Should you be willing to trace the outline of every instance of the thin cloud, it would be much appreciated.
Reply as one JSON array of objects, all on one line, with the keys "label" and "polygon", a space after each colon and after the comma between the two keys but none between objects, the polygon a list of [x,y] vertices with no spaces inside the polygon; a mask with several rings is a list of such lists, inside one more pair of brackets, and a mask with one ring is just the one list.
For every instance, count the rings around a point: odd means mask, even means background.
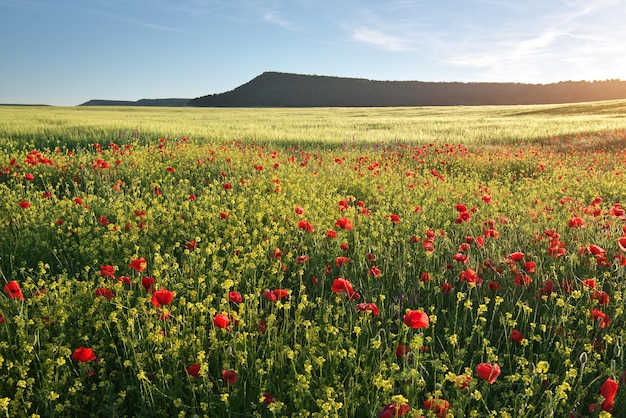
[{"label": "thin cloud", "polygon": [[404,51],[409,49],[409,45],[406,39],[399,38],[382,33],[381,31],[364,27],[360,27],[358,28],[352,29],[351,38],[352,40],[374,46],[381,49],[389,51]]},{"label": "thin cloud", "polygon": [[286,20],[280,17],[277,11],[268,11],[264,12],[262,17],[264,21],[290,30],[296,26],[291,22]]},{"label": "thin cloud", "polygon": [[132,18],[128,16],[97,10],[88,10],[89,12],[105,16],[118,21],[159,31],[176,32],[183,32],[179,29],[170,27],[156,24],[138,19]]}]

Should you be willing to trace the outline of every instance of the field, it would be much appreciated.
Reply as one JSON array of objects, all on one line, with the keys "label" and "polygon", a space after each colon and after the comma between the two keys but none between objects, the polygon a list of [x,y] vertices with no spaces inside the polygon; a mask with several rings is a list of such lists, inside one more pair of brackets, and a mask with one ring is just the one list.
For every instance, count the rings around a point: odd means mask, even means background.
[{"label": "field", "polygon": [[0,107],[0,392],[0,409],[6,416],[355,417],[605,417],[626,415],[625,302],[626,292],[626,100],[572,105],[362,109],[181,109]]}]

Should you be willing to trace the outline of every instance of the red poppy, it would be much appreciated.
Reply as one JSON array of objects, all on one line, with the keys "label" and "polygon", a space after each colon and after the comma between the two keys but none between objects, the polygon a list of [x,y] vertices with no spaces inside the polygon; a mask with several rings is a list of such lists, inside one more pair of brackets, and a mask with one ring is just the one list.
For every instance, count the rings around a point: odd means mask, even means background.
[{"label": "red poppy", "polygon": [[412,328],[425,328],[429,326],[429,318],[427,314],[421,311],[417,310],[409,310],[404,316],[404,323],[408,326]]},{"label": "red poppy", "polygon": [[618,383],[609,377],[600,387],[600,393],[605,399],[602,406],[602,410],[613,413],[614,404],[614,400],[618,390]]},{"label": "red poppy", "polygon": [[221,313],[220,314],[216,314],[213,320],[213,323],[215,327],[223,329],[228,329],[228,328],[230,321],[229,316],[225,314]]},{"label": "red poppy", "polygon": [[338,206],[339,211],[344,211],[348,209],[349,207],[349,202],[346,200],[339,200],[338,205]]},{"label": "red poppy", "polygon": [[339,294],[345,291],[348,295],[349,296],[350,296],[355,293],[351,283],[347,280],[343,278],[338,278],[333,281],[333,285],[331,287],[331,291],[335,293]]},{"label": "red poppy", "polygon": [[185,244],[185,248],[190,251],[193,251],[198,245],[196,241],[194,240],[192,240]]},{"label": "red poppy", "polygon": [[268,289],[266,289],[263,293],[263,297],[271,302],[275,302],[278,299],[275,293],[272,291]]},{"label": "red poppy", "polygon": [[462,281],[464,281],[470,284],[480,283],[481,280],[477,274],[473,269],[469,268],[465,269],[460,275],[461,282]]},{"label": "red poppy", "polygon": [[20,286],[19,283],[13,280],[5,284],[4,288],[4,292],[7,293],[10,299],[17,299],[22,300],[24,299],[22,291]]},{"label": "red poppy", "polygon": [[618,244],[618,246],[621,252],[626,253],[626,236],[622,236],[617,240]]},{"label": "red poppy", "polygon": [[596,282],[594,278],[592,278],[588,279],[582,280],[583,288],[596,289]]},{"label": "red poppy", "polygon": [[606,328],[606,327],[610,322],[610,318],[601,310],[596,308],[592,308],[590,312],[590,315],[594,321],[599,323],[600,324],[600,328]]},{"label": "red poppy", "polygon": [[143,288],[147,291],[149,291],[154,288],[153,287],[155,283],[155,279],[151,277],[144,277],[143,279],[142,277],[141,284]]},{"label": "red poppy", "polygon": [[497,379],[501,372],[500,368],[498,364],[491,365],[487,363],[481,363],[476,366],[476,372],[479,378],[484,379],[482,380],[488,381],[489,384],[493,384]]},{"label": "red poppy", "polygon": [[173,300],[174,294],[173,292],[166,289],[161,289],[155,292],[154,291],[151,301],[153,305],[157,308],[161,307],[161,306],[170,304]]},{"label": "red poppy", "polygon": [[303,231],[311,233],[315,231],[315,229],[312,223],[307,221],[301,220],[299,220],[297,225],[299,229],[303,230]]},{"label": "red poppy", "polygon": [[201,366],[199,363],[195,363],[186,368],[186,370],[187,374],[193,377],[200,377],[200,374]]},{"label": "red poppy", "polygon": [[368,270],[368,274],[377,278],[380,277],[381,273],[377,266],[375,265],[374,265]]},{"label": "red poppy", "polygon": [[5,319],[1,313],[0,314],[0,324],[4,324],[5,323]]},{"label": "red poppy", "polygon": [[453,288],[452,284],[451,284],[448,282],[444,282],[440,287],[442,292],[445,294],[449,293]]},{"label": "red poppy", "polygon": [[454,383],[457,388],[461,389],[461,390],[466,388],[471,380],[471,377],[466,375],[459,375],[454,379]]},{"label": "red poppy", "polygon": [[536,266],[535,262],[531,261],[528,261],[524,263],[524,270],[528,273],[534,273],[535,271]]},{"label": "red poppy", "polygon": [[512,341],[519,343],[521,343],[522,342],[524,338],[523,334],[519,330],[513,329],[511,333],[511,337]]},{"label": "red poppy", "polygon": [[24,208],[25,209],[30,207],[30,202],[26,201],[19,201],[18,203],[20,207]]},{"label": "red poppy", "polygon": [[514,283],[518,286],[528,286],[532,283],[532,279],[529,275],[518,273],[517,273],[514,278]]},{"label": "red poppy", "polygon": [[232,291],[228,293],[228,298],[230,302],[236,303],[238,304],[243,302],[242,296],[239,292],[235,291]]},{"label": "red poppy", "polygon": [[300,215],[304,215],[304,209],[302,207],[296,206],[294,210],[296,214]]},{"label": "red poppy", "polygon": [[496,292],[500,290],[501,286],[499,282],[494,280],[493,280],[488,283],[488,286],[490,290]]},{"label": "red poppy", "polygon": [[75,349],[71,356],[72,359],[79,362],[89,362],[95,360],[97,358],[94,352],[91,348],[87,347],[77,347],[79,348]]},{"label": "red poppy", "polygon": [[262,332],[262,334],[266,332],[266,321],[264,320],[260,320],[257,324],[257,329],[258,329],[261,334]]},{"label": "red poppy", "polygon": [[342,256],[338,256],[336,259],[336,263],[335,266],[342,266],[348,264],[350,258]]},{"label": "red poppy", "polygon": [[25,174],[24,178],[29,181],[35,180],[34,179],[34,175],[32,173],[29,173]]},{"label": "red poppy", "polygon": [[115,278],[115,270],[114,266],[109,265],[105,265],[100,267],[100,274],[104,277],[108,277]]},{"label": "red poppy", "polygon": [[524,257],[524,253],[520,252],[514,252],[509,255],[509,257],[512,261],[517,262],[522,261]]},{"label": "red poppy", "polygon": [[459,252],[460,253],[455,253],[453,257],[455,261],[462,262],[460,263],[466,264],[468,260],[468,256],[466,254]]},{"label": "red poppy", "polygon": [[101,287],[95,290],[95,296],[98,297],[104,297],[109,300],[114,298],[115,294],[109,289],[107,288]]},{"label": "red poppy", "polygon": [[395,224],[396,224],[400,223],[401,219],[397,214],[390,214],[389,217],[391,221]]},{"label": "red poppy", "polygon": [[353,229],[353,223],[348,219],[344,217],[345,218],[341,218],[336,221],[335,226],[336,226],[347,231]]},{"label": "red poppy", "polygon": [[582,218],[578,217],[572,217],[568,222],[568,227],[573,229],[586,227],[586,223],[585,222]]},{"label": "red poppy", "polygon": [[222,378],[226,381],[227,385],[232,385],[238,381],[238,376],[237,372],[231,369],[229,370],[222,370],[221,372]]},{"label": "red poppy", "polygon": [[358,310],[364,312],[371,312],[373,315],[378,316],[380,315],[379,309],[375,303],[361,303],[356,305]]},{"label": "red poppy", "polygon": [[450,408],[450,404],[447,400],[439,398],[435,398],[431,399],[428,399],[423,402],[423,406],[427,409],[434,413],[436,417],[441,418],[446,417],[446,411]]},{"label": "red poppy", "polygon": [[267,393],[263,393],[263,403],[267,405],[271,404],[275,402],[275,398],[269,393],[265,392]]},{"label": "red poppy", "polygon": [[146,259],[142,257],[143,258],[136,259],[132,259],[128,267],[139,272],[141,272],[145,270],[147,266],[147,264]]},{"label": "red poppy", "polygon": [[610,301],[610,297],[606,292],[602,291],[597,291],[593,293],[592,298],[593,300],[597,300],[601,305],[608,305],[609,301]]},{"label": "red poppy", "polygon": [[274,294],[278,300],[282,300],[288,298],[289,296],[289,290],[285,289],[275,289],[273,292]]},{"label": "red poppy", "polygon": [[337,235],[336,231],[332,230],[328,230],[326,233],[326,235],[327,237],[332,239],[337,237]]},{"label": "red poppy", "polygon": [[406,414],[410,409],[409,405],[405,403],[400,405],[393,403],[387,405],[378,411],[377,418],[393,418],[400,417]]},{"label": "red poppy", "polygon": [[301,255],[297,257],[296,260],[297,263],[301,264],[309,260],[311,258],[307,255]]},{"label": "red poppy", "polygon": [[408,345],[398,344],[395,351],[395,354],[397,358],[402,358],[406,357],[410,355],[411,351],[410,347]]}]

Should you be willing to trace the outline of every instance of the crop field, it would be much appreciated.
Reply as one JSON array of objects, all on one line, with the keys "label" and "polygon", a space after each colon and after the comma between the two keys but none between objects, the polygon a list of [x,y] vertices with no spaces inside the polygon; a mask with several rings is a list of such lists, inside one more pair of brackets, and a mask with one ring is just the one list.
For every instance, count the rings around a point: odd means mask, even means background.
[{"label": "crop field", "polygon": [[97,108],[0,107],[0,413],[8,417],[163,416],[196,417],[626,417],[626,100],[572,105],[416,108],[269,109]]}]

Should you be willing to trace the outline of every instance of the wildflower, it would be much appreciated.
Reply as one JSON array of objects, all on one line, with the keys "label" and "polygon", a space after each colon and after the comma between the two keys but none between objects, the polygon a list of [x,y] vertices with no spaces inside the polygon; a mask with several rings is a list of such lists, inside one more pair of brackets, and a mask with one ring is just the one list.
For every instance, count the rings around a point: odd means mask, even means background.
[{"label": "wildflower", "polygon": [[30,181],[34,180],[34,175],[32,173],[28,173],[24,175],[25,180]]},{"label": "wildflower", "polygon": [[300,215],[304,215],[304,209],[302,207],[296,206],[294,210],[296,214]]},{"label": "wildflower", "polygon": [[196,241],[194,240],[192,240],[185,244],[185,248],[190,251],[193,251],[198,245]]},{"label": "wildflower", "polygon": [[610,297],[606,292],[602,291],[595,291],[592,296],[592,300],[596,300],[602,305],[608,305],[609,301],[610,301]]},{"label": "wildflower", "polygon": [[476,372],[478,377],[486,381],[490,384],[493,384],[497,379],[501,372],[500,368],[498,364],[491,365],[487,363],[481,363],[476,366]]},{"label": "wildflower", "polygon": [[445,294],[449,293],[453,288],[452,284],[451,284],[448,282],[444,282],[440,287],[442,292]]},{"label": "wildflower", "polygon": [[332,239],[337,237],[337,235],[336,231],[332,230],[328,230],[326,233],[327,238],[331,238]]},{"label": "wildflower", "polygon": [[236,371],[231,369],[227,370],[222,370],[221,372],[222,378],[226,381],[227,385],[232,385],[238,381],[238,375]]},{"label": "wildflower", "polygon": [[524,337],[522,333],[518,330],[517,329],[513,329],[511,333],[511,340],[517,343],[521,343],[523,341]]},{"label": "wildflower", "polygon": [[378,411],[377,418],[393,418],[400,417],[406,414],[410,409],[409,405],[407,403],[399,404],[392,403],[385,406],[380,410]]},{"label": "wildflower", "polygon": [[514,252],[509,255],[509,259],[515,262],[517,262],[522,261],[524,257],[524,253],[520,252]]},{"label": "wildflower", "polygon": [[191,376],[194,377],[200,377],[201,373],[200,374],[201,366],[199,363],[195,363],[186,368],[186,373]]},{"label": "wildflower", "polygon": [[368,274],[374,277],[379,278],[381,274],[381,273],[377,266],[375,265],[374,265],[368,270]]},{"label": "wildflower", "polygon": [[473,269],[469,268],[465,269],[460,275],[460,277],[461,281],[465,281],[469,284],[480,284],[481,280],[477,274]]},{"label": "wildflower", "polygon": [[30,207],[30,202],[26,201],[19,201],[18,203],[20,207],[24,208],[25,209]]},{"label": "wildflower", "polygon": [[613,413],[614,404],[614,400],[618,390],[618,383],[609,377],[600,387],[600,393],[605,399],[602,406],[602,410]]},{"label": "wildflower", "polygon": [[380,315],[379,309],[375,303],[361,303],[356,305],[358,310],[364,312],[371,312],[373,315],[378,316]]},{"label": "wildflower", "polygon": [[142,288],[143,286],[146,291],[150,291],[153,290],[153,287],[155,283],[155,279],[151,277],[145,277],[143,278],[142,278],[141,282]]},{"label": "wildflower", "polygon": [[335,226],[336,226],[347,231],[353,229],[353,223],[348,219],[344,217],[345,218],[341,218],[336,221]]},{"label": "wildflower", "polygon": [[213,323],[215,327],[223,329],[229,329],[229,325],[230,321],[228,315],[221,313],[220,314],[216,314],[213,320]]},{"label": "wildflower", "polygon": [[4,292],[7,293],[10,299],[17,299],[22,300],[24,299],[22,291],[20,286],[19,283],[13,280],[5,284],[4,288]]},{"label": "wildflower", "polygon": [[273,292],[274,294],[278,300],[282,300],[288,298],[289,296],[289,290],[285,289],[275,289]]},{"label": "wildflower", "polygon": [[274,397],[269,393],[265,392],[262,396],[262,402],[267,405],[271,404],[276,402]]},{"label": "wildflower", "polygon": [[271,291],[268,289],[266,289],[263,293],[263,297],[271,302],[275,302],[278,299],[276,295],[273,291]]},{"label": "wildflower", "polygon": [[349,297],[353,294],[355,293],[351,283],[347,280],[343,278],[338,278],[336,279],[335,279],[332,286],[331,287],[331,291],[335,293],[339,294],[345,291],[348,295]]},{"label": "wildflower", "polygon": [[339,256],[336,258],[336,262],[335,266],[343,266],[349,263],[349,258],[344,256]]},{"label": "wildflower", "polygon": [[77,347],[79,348],[75,349],[71,356],[72,359],[79,362],[89,362],[95,360],[97,358],[94,352],[91,348],[87,347]]},{"label": "wildflower", "polygon": [[585,222],[582,218],[578,217],[572,217],[568,222],[568,227],[574,229],[587,227]]},{"label": "wildflower", "polygon": [[163,305],[169,305],[172,301],[174,296],[173,292],[166,289],[160,289],[153,294],[151,301],[153,305],[157,308],[161,307]]},{"label": "wildflower", "polygon": [[143,258],[136,259],[132,259],[128,267],[139,272],[141,272],[145,270],[147,266],[147,264],[146,259],[142,257]]},{"label": "wildflower", "polygon": [[114,266],[109,265],[105,265],[100,267],[100,274],[104,277],[108,277],[115,278],[115,270]]},{"label": "wildflower", "polygon": [[98,297],[103,297],[109,300],[114,298],[115,294],[109,289],[107,288],[101,287],[95,290],[95,296]]},{"label": "wildflower", "polygon": [[600,328],[606,328],[606,327],[610,322],[610,318],[601,310],[596,308],[592,308],[590,312],[590,315],[594,321],[599,323],[600,324]]},{"label": "wildflower", "polygon": [[395,224],[399,224],[401,220],[401,218],[396,214],[390,214],[389,217],[391,221]]},{"label": "wildflower", "polygon": [[622,236],[617,240],[619,249],[622,253],[626,253],[626,236]]},{"label": "wildflower", "polygon": [[299,229],[303,230],[303,231],[311,233],[315,231],[315,229],[311,222],[300,220],[297,225]]},{"label": "wildflower", "polygon": [[236,303],[238,304],[243,302],[242,296],[239,292],[235,291],[232,291],[228,293],[228,298],[230,302]]},{"label": "wildflower", "polygon": [[395,354],[397,358],[402,358],[407,357],[410,355],[411,351],[410,347],[408,345],[398,344],[395,351]]},{"label": "wildflower", "polygon": [[431,398],[433,399],[428,399],[423,402],[423,406],[427,409],[434,413],[436,417],[441,418],[446,417],[446,412],[450,407],[449,401],[439,398]]},{"label": "wildflower", "polygon": [[404,323],[408,326],[412,328],[425,328],[429,326],[429,318],[427,314],[421,311],[417,310],[409,310],[404,316]]}]

